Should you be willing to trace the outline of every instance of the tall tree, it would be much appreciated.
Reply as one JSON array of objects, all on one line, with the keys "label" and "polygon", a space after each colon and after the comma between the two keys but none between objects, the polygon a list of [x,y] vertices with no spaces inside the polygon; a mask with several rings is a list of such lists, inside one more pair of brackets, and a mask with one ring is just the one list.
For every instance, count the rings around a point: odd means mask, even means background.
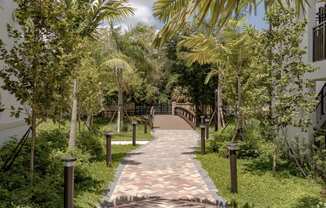
[{"label": "tall tree", "polygon": [[223,32],[220,33],[219,36],[199,34],[194,34],[185,38],[179,45],[179,47],[184,47],[190,50],[180,53],[181,57],[191,63],[210,64],[213,66],[211,71],[206,78],[209,79],[214,75],[218,75],[223,93],[223,101],[235,112],[236,118],[236,131],[234,135],[234,139],[241,139],[243,136],[243,127],[246,120],[256,117],[260,110],[264,106],[266,97],[266,91],[262,84],[267,76],[266,71],[260,63],[257,55],[261,48],[259,44],[255,44],[255,39],[259,38],[259,34],[251,28],[246,28],[242,31],[238,30],[242,22],[231,20],[226,26]]},{"label": "tall tree", "polygon": [[[19,26],[19,30],[13,29],[15,28],[8,24],[8,34],[13,43],[12,47],[1,44],[1,48],[0,59],[4,61],[4,65],[0,73],[0,77],[5,81],[2,87],[12,93],[22,104],[30,106],[31,111],[28,115],[27,121],[32,128],[31,157],[31,179],[33,178],[35,143],[37,132],[37,123],[38,119],[45,119],[49,117],[54,118],[57,111],[53,106],[56,106],[58,99],[62,94],[61,87],[65,82],[70,73],[64,69],[58,66],[60,51],[52,47],[59,41],[52,27],[50,18],[57,17],[55,14],[58,10],[56,3],[49,1],[36,1],[16,0],[17,7],[14,13],[15,19]],[[20,112],[24,109],[13,109],[17,112]]]},{"label": "tall tree", "polygon": [[[305,49],[301,47],[306,25],[306,20],[298,19],[295,14],[295,10],[282,8],[276,5],[270,9],[267,19],[273,28],[272,31],[265,32],[262,41],[265,49],[262,54],[265,59],[265,67],[268,69],[270,76],[267,87],[272,89],[272,121],[270,122],[273,126],[272,132],[273,138],[278,139],[285,145],[290,152],[290,155],[304,176],[306,174],[295,152],[291,146],[290,141],[286,132],[288,128],[297,128],[297,131],[306,132],[311,123],[310,115],[314,108],[315,104],[315,96],[312,81],[306,78],[305,75],[316,70],[311,66],[304,62]],[[278,148],[283,145],[281,143]]]},{"label": "tall tree", "polygon": [[61,19],[64,24],[61,24],[58,28],[61,33],[61,37],[63,41],[61,46],[65,52],[65,56],[73,59],[75,61],[68,66],[73,72],[75,78],[72,96],[72,103],[71,124],[69,140],[69,148],[73,149],[75,146],[77,127],[77,110],[78,106],[77,93],[77,84],[78,68],[80,64],[80,58],[82,57],[80,48],[82,41],[86,38],[94,37],[98,27],[105,20],[110,22],[133,14],[133,9],[126,4],[126,0],[109,1],[103,0],[82,1],[68,0],[63,1],[59,1],[63,9]]}]

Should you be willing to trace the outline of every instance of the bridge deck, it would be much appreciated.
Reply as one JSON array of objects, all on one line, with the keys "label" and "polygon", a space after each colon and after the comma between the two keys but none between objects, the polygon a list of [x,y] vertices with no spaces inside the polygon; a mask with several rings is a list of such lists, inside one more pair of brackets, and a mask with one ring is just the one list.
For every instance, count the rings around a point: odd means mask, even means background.
[{"label": "bridge deck", "polygon": [[178,116],[170,115],[155,115],[154,118],[154,128],[158,128],[162,130],[192,130],[192,128],[188,123]]}]

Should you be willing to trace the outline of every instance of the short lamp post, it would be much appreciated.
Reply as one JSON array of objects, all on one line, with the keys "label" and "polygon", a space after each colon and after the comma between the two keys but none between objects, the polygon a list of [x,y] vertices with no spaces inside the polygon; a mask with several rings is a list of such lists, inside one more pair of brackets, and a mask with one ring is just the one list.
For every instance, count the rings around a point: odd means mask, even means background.
[{"label": "short lamp post", "polygon": [[238,193],[238,189],[237,172],[237,157],[236,152],[238,149],[238,148],[237,144],[232,142],[228,145],[230,161],[230,166],[231,190],[232,193]]},{"label": "short lamp post", "polygon": [[206,126],[202,124],[201,126],[200,124],[201,134],[201,154],[205,154],[205,132]]},{"label": "short lamp post", "polygon": [[138,122],[134,121],[132,123],[132,145],[135,146],[136,146],[136,129],[137,123]]},{"label": "short lamp post", "polygon": [[210,120],[211,119],[207,118],[205,119],[206,129],[205,137],[207,141],[209,138],[209,128],[210,124],[209,126]]},{"label": "short lamp post", "polygon": [[201,115],[200,118],[200,124],[203,125],[204,123],[205,116],[203,115]]},{"label": "short lamp post", "polygon": [[147,126],[148,124],[148,120],[149,120],[148,116],[145,116],[144,119],[144,133],[147,134],[148,130]]},{"label": "short lamp post", "polygon": [[112,167],[112,134],[113,136],[112,132],[108,131],[105,131],[104,134],[106,142],[106,165],[110,167]]},{"label": "short lamp post", "polygon": [[72,157],[68,157],[64,159],[64,208],[73,208],[74,206],[73,200],[74,196],[74,167],[76,159]]}]

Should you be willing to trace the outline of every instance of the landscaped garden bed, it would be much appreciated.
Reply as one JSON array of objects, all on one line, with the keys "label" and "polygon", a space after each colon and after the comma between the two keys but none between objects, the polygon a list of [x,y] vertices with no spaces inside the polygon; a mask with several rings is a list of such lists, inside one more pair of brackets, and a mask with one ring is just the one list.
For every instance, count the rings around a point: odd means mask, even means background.
[{"label": "landscaped garden bed", "polygon": [[[36,143],[35,167],[33,185],[31,184],[29,167],[30,159],[30,142],[25,145],[11,168],[7,172],[0,171],[0,208],[16,207],[33,208],[52,208],[63,207],[63,172],[64,168],[62,158],[64,157],[67,146],[67,141],[68,132],[66,127],[62,125],[60,127],[51,123],[44,123],[40,128]],[[76,148],[72,154],[76,156],[77,160],[75,170],[75,207],[80,208],[87,208],[95,207],[100,201],[104,194],[107,190],[109,185],[113,180],[117,167],[126,154],[136,147],[129,145],[114,145],[112,148],[113,163],[111,168],[106,166],[104,144],[104,136],[82,130],[79,134]],[[16,141],[12,141],[0,149],[0,168],[16,146]]]}]

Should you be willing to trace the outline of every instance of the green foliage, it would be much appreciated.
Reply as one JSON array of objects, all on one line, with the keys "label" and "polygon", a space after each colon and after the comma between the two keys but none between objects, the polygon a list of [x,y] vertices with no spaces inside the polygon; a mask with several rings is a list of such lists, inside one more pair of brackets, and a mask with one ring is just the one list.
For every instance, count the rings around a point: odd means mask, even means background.
[{"label": "green foliage", "polygon": [[[257,158],[261,152],[258,144],[262,142],[259,142],[262,140],[260,132],[261,130],[257,124],[257,121],[253,120],[254,121],[250,121],[246,128],[244,140],[239,142],[238,145],[239,149],[237,153],[238,158],[244,159]],[[217,152],[219,156],[226,158],[229,156],[228,145],[232,139],[235,129],[235,125],[231,122],[226,128],[213,133],[213,139],[209,140],[209,147],[212,152]]]},{"label": "green foliage", "polygon": [[[63,163],[62,159],[65,154],[67,146],[67,128],[58,129],[56,124],[41,125],[41,130],[37,138],[36,149],[35,174],[34,185],[30,187],[30,182],[28,179],[29,170],[28,165],[30,161],[30,147],[28,144],[24,146],[21,153],[17,158],[11,169],[7,172],[0,172],[1,181],[0,182],[0,207],[7,208],[23,207],[44,208],[53,208],[62,207],[63,203]],[[134,148],[130,146],[113,146],[113,168],[107,168],[105,164],[103,140],[103,135],[97,136],[88,132],[82,132],[77,140],[78,148],[72,153],[78,158],[75,171],[76,196],[75,200],[77,208],[88,208],[96,206],[102,196],[102,192],[113,179],[116,169],[120,161],[128,151]],[[11,141],[0,149],[0,167],[4,161],[15,147],[17,143],[15,141]]]},{"label": "green foliage", "polygon": [[[191,99],[185,99],[198,106],[197,111],[200,111],[199,107],[202,105],[212,105],[214,102],[214,92],[216,87],[213,80],[207,83],[205,81],[207,74],[210,72],[211,68],[210,64],[201,65],[197,63],[190,65],[184,60],[179,57],[178,53],[183,52],[177,47],[182,40],[182,35],[176,35],[173,39],[166,43],[165,48],[170,67],[167,71],[168,75],[168,81],[167,85],[171,93],[174,91],[171,91],[177,87],[183,89],[180,91],[186,93],[179,95],[179,97],[183,96]],[[184,31],[184,36],[190,31]],[[175,99],[177,98],[173,97]]]},{"label": "green foliage", "polygon": [[326,150],[324,149],[320,149],[322,150],[317,150],[319,151],[315,154],[314,158],[316,166],[316,168],[317,172],[322,179],[325,184],[326,184]]},{"label": "green foliage", "polygon": [[287,6],[289,7],[294,5],[298,15],[303,10],[308,3],[308,0],[289,0],[285,1],[275,0],[262,1],[254,0],[232,0],[224,1],[208,0],[204,1],[198,0],[177,0],[173,1],[161,0],[156,0],[153,9],[155,16],[165,23],[159,34],[157,36],[156,45],[161,46],[164,42],[182,29],[187,22],[195,22],[197,27],[201,25],[207,25],[211,29],[216,27],[220,29],[232,18],[232,14],[242,12],[246,13],[251,12],[256,9],[257,4],[264,2],[267,8],[275,4],[281,5],[283,7]]},{"label": "green foliage", "polygon": [[306,53],[306,49],[301,47],[307,22],[295,17],[295,10],[282,8],[278,6],[274,6],[270,10],[266,18],[273,28],[271,32],[265,32],[261,39],[264,46],[264,50],[262,54],[265,58],[265,66],[268,70],[270,75],[267,83],[273,97],[273,108],[272,123],[278,132],[280,128],[287,128],[289,125],[300,128],[305,132],[310,123],[310,113],[314,110],[315,104],[315,95],[313,91],[313,82],[305,77],[305,73],[310,73],[315,70],[311,65],[304,63],[304,56]]}]

